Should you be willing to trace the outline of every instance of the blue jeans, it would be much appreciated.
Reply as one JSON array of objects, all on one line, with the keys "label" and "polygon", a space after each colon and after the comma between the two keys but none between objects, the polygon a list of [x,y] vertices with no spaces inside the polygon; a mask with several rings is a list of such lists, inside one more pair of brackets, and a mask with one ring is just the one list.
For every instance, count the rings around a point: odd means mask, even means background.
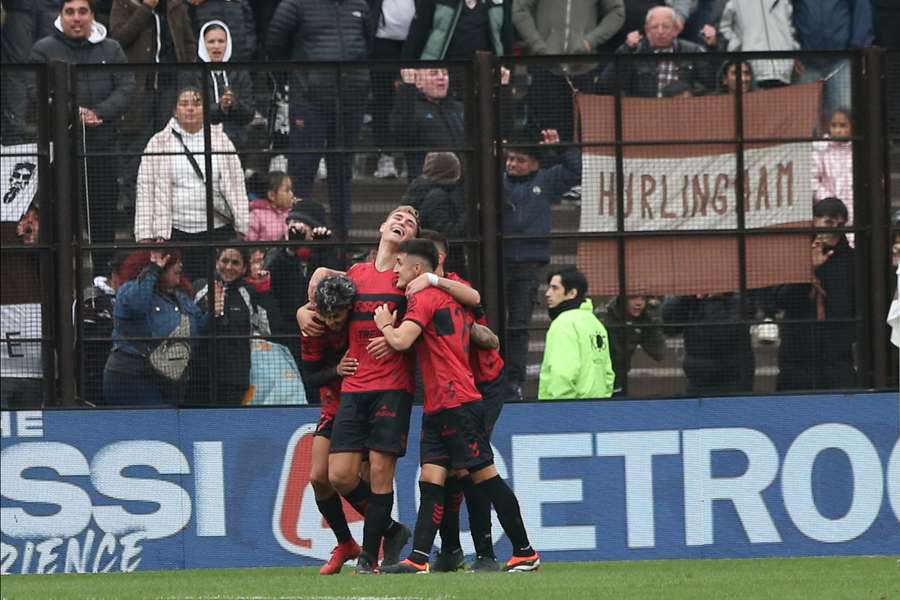
[{"label": "blue jeans", "polygon": [[844,59],[825,62],[811,62],[805,63],[805,68],[799,79],[799,83],[808,83],[827,78],[824,86],[822,107],[823,113],[823,120],[825,124],[834,111],[839,108],[851,108],[852,88],[852,66],[849,60]]},{"label": "blue jeans", "polygon": [[521,387],[526,379],[529,333],[528,329],[536,303],[536,296],[545,264],[540,262],[513,263],[507,262],[504,269],[504,287],[507,313],[506,330],[505,358],[507,379],[511,384]]}]

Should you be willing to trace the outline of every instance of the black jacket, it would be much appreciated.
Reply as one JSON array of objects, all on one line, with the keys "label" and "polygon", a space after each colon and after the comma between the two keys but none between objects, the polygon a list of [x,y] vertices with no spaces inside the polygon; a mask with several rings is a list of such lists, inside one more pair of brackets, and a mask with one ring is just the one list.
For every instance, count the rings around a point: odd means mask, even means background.
[{"label": "black jacket", "polygon": [[610,357],[612,361],[616,378],[614,388],[618,390],[624,389],[634,353],[639,345],[654,361],[661,361],[665,356],[666,344],[659,307],[648,303],[643,313],[636,319],[630,318],[622,306],[622,302],[617,298],[600,310],[597,315],[607,329],[609,338]]},{"label": "black jacket", "polygon": [[[814,272],[824,291],[825,321],[817,320],[816,297],[810,284],[787,284],[776,289],[775,308],[783,309],[785,322],[781,326],[781,342],[778,359],[780,371],[777,384],[779,390],[808,389],[842,389],[854,387],[857,381],[853,358],[852,345],[855,340],[856,324],[852,322],[834,322],[835,319],[855,319],[854,252],[845,239],[834,249],[834,254]],[[808,320],[806,323],[790,323],[798,319]]]},{"label": "black jacket", "polygon": [[[709,58],[695,55],[705,53],[705,49],[700,45],[677,38],[674,42],[674,60],[678,69],[678,80],[693,86],[701,85],[711,90],[714,86],[714,69],[708,66],[712,64]],[[626,60],[622,68],[622,79],[623,93],[628,96],[649,97],[657,97],[658,87],[657,62],[653,60]],[[616,50],[616,54],[627,55],[652,56],[653,52],[646,38],[640,41],[637,47],[633,49],[623,44]],[[604,84],[610,91],[615,84],[615,70],[612,64],[604,71],[603,78]]]},{"label": "black jacket", "polygon": [[[119,119],[128,108],[135,88],[135,79],[131,72],[100,70],[80,70],[78,77],[78,104],[94,111],[104,122],[103,127],[110,127],[113,121]],[[31,50],[30,63],[46,63],[52,60],[57,60],[73,64],[121,64],[127,62],[124,51],[118,42],[105,36],[105,27],[98,41],[68,39],[59,29],[54,29],[52,34],[37,41]],[[103,26],[95,23],[95,27]]]},{"label": "black jacket", "polygon": [[[271,20],[266,38],[266,46],[270,59],[277,61],[361,61],[369,57],[371,46],[371,22],[367,0],[282,0]],[[292,74],[291,101],[310,103],[321,109],[333,112],[337,88],[335,70],[298,70]],[[366,69],[351,69],[342,71],[342,90],[346,104],[357,103],[361,107],[368,92],[369,74]]]},{"label": "black jacket", "polygon": [[742,322],[739,297],[735,294],[724,294],[702,299],[691,296],[680,296],[667,299],[663,306],[663,317],[667,331],[675,332],[683,329],[684,349],[683,368],[688,381],[687,392],[691,394],[703,394],[752,392],[755,372],[755,362],[748,325]]},{"label": "black jacket", "polygon": [[463,148],[466,140],[464,107],[462,102],[454,98],[446,97],[435,102],[429,99],[418,91],[414,85],[403,84],[397,94],[390,120],[392,134],[397,144],[406,147],[422,147],[423,152],[407,152],[407,168],[410,180],[415,179],[421,172],[424,153],[438,149]]},{"label": "black jacket", "polygon": [[236,62],[246,62],[251,60],[255,57],[257,46],[256,26],[252,8],[246,0],[206,0],[198,5],[190,5],[188,11],[198,45],[202,43],[199,34],[201,27],[206,23],[213,20],[221,20],[227,25],[232,36],[234,47],[230,61]]}]

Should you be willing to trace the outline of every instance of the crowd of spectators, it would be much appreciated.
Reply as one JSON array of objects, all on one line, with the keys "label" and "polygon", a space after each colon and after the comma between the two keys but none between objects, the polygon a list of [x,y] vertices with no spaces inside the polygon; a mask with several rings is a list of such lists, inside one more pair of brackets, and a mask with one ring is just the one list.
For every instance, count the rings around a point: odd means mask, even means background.
[{"label": "crowd of spectators", "polygon": [[[756,59],[744,62],[703,56],[712,51],[848,50],[872,45],[900,47],[900,8],[886,0],[568,0],[281,0],[275,3],[235,0],[3,0],[3,64],[49,63],[158,65],[131,71],[97,68],[78,70],[76,137],[79,143],[83,228],[91,244],[133,240],[155,248],[123,254],[105,248],[92,251],[94,284],[83,297],[84,335],[113,341],[86,344],[82,370],[84,398],[95,403],[205,401],[206,389],[190,391],[183,382],[208,379],[210,360],[216,364],[215,399],[228,404],[254,401],[252,345],[240,336],[267,338],[286,347],[296,366],[300,363],[296,313],[315,267],[345,267],[349,255],[320,240],[347,241],[354,226],[353,178],[358,175],[410,181],[402,201],[420,210],[420,225],[453,238],[468,237],[473,200],[465,196],[466,155],[447,150],[467,146],[464,82],[453,68],[306,68],[267,73],[231,63],[471,60],[481,50],[500,56],[596,55],[597,59],[502,69],[501,122],[506,150],[503,186],[503,234],[520,237],[504,242],[505,354],[510,382],[523,389],[528,378],[529,331],[551,255],[552,206],[565,196],[578,203],[582,166],[578,147],[551,152],[537,146],[578,141],[572,94],[578,91],[652,98],[744,92],[822,79],[825,88],[810,177],[821,227],[853,225],[851,68],[847,59]],[[753,391],[754,367],[750,330],[742,321],[760,315],[799,319],[856,318],[848,283],[852,279],[853,236],[816,237],[815,284],[737,296],[651,298],[646,296],[606,299],[597,311],[607,328],[615,381],[609,392],[625,393],[632,357],[639,346],[656,362],[667,355],[665,335],[682,337],[688,394]],[[3,145],[33,141],[28,127],[30,86],[19,72],[3,72]],[[834,380],[794,376],[779,356],[779,389],[854,386],[851,346],[853,325],[839,329],[841,366],[828,369]],[[183,335],[191,361],[173,382],[153,366],[154,338],[172,339],[171,356]],[[378,165],[362,174],[349,151],[369,129]],[[782,327],[782,348],[815,346],[816,327]],[[469,261],[461,248],[451,247],[445,267],[468,278]],[[259,130],[267,163],[261,175],[249,166]],[[327,181],[327,207],[312,199],[314,183],[322,174]],[[818,364],[831,359],[789,351],[784,357]],[[646,55],[654,60],[612,62],[612,55]],[[205,81],[196,70],[165,67],[206,62]],[[259,249],[227,246],[233,240],[259,241]],[[218,337],[213,357],[202,338]],[[216,245],[215,253],[199,249],[197,242]],[[164,241],[185,248],[159,250]],[[392,154],[388,146],[411,148]]]}]

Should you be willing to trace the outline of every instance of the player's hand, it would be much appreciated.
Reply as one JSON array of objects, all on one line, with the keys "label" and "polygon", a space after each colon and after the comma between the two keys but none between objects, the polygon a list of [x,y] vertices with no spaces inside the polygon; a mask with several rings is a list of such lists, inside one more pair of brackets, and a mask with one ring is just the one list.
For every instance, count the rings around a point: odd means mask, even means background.
[{"label": "player's hand", "polygon": [[423,273],[408,283],[405,290],[405,294],[408,298],[417,293],[426,289],[431,286],[427,273]]},{"label": "player's hand", "polygon": [[343,356],[337,366],[336,369],[336,373],[342,377],[352,376],[356,372],[358,365],[358,360],[350,356],[348,350]]},{"label": "player's hand", "polygon": [[296,317],[298,324],[303,335],[310,337],[320,337],[325,331],[325,327],[324,323],[320,318],[318,314],[313,308],[308,305],[304,305],[297,310]]},{"label": "player's hand", "polygon": [[371,339],[366,349],[371,356],[377,360],[381,360],[394,353],[395,351],[387,342],[384,337],[377,337]]},{"label": "player's hand", "polygon": [[375,308],[374,315],[374,320],[377,328],[381,331],[388,325],[393,325],[397,315],[396,311],[391,312],[387,304],[383,304]]}]

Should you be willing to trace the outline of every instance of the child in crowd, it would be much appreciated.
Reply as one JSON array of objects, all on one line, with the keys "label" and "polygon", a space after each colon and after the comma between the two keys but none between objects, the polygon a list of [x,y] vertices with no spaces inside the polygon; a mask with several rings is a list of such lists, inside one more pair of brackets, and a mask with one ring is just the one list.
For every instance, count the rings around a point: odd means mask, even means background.
[{"label": "child in crowd", "polygon": [[256,199],[251,202],[250,226],[247,239],[253,241],[267,241],[282,240],[286,238],[287,228],[286,219],[294,201],[292,178],[282,171],[271,171],[268,178],[267,199]]},{"label": "child in crowd", "polygon": [[250,253],[248,273],[245,279],[257,292],[264,293],[271,290],[271,277],[269,273],[265,268],[266,252],[265,248],[252,248]]},{"label": "child in crowd", "polygon": [[853,224],[853,187],[852,156],[852,122],[850,110],[846,108],[839,108],[831,114],[828,124],[828,132],[825,136],[825,140],[813,142],[813,163],[811,177],[814,203],[826,198],[833,197],[841,199],[848,209],[848,226]]}]

